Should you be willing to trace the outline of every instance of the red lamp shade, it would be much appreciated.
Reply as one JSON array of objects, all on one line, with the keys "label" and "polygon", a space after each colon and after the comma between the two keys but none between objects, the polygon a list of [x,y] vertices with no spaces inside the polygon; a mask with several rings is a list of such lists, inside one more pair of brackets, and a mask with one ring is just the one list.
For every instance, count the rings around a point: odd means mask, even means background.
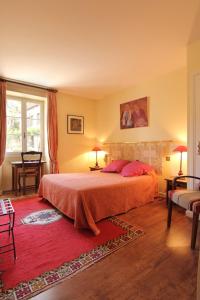
[{"label": "red lamp shade", "polygon": [[94,151],[102,151],[102,149],[97,146],[96,146],[91,150]]},{"label": "red lamp shade", "polygon": [[172,151],[176,152],[180,152],[180,169],[178,173],[179,176],[182,176],[183,175],[182,168],[182,154],[183,152],[187,152],[187,146],[181,145],[177,147]]},{"label": "red lamp shade", "polygon": [[177,152],[187,152],[187,146],[186,146],[181,145],[177,147],[172,151]]}]

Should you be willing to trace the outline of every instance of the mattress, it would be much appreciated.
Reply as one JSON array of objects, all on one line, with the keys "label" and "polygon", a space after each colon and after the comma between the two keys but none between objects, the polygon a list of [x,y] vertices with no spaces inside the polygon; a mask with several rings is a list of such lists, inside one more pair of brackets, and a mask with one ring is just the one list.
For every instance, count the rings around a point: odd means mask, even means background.
[{"label": "mattress", "polygon": [[123,177],[119,174],[113,173],[105,173],[98,171],[94,172],[55,174],[44,175],[41,180],[39,188],[39,195],[47,200],[65,215],[74,220],[74,226],[77,228],[90,228],[97,236],[100,232],[97,222],[105,218],[127,212],[131,209],[141,206],[153,200],[157,190],[157,175],[153,172],[147,175],[130,177]]}]

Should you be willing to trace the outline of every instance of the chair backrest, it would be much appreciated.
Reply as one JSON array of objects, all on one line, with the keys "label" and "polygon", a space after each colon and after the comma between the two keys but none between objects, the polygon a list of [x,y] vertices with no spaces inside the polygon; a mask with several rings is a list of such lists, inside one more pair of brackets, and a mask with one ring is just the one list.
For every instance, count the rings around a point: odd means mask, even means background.
[{"label": "chair backrest", "polygon": [[[199,180],[200,182],[200,178],[196,176],[186,175],[181,175],[183,176],[178,176],[174,177],[174,179],[172,181],[172,190],[176,189],[177,183],[177,181],[181,179],[185,179],[189,178],[195,180]],[[198,183],[198,190],[200,190],[200,183]]]},{"label": "chair backrest", "polygon": [[34,169],[40,168],[42,155],[42,152],[33,151],[30,151],[26,152],[21,152],[22,163],[22,167],[23,169],[28,168],[36,168]]}]

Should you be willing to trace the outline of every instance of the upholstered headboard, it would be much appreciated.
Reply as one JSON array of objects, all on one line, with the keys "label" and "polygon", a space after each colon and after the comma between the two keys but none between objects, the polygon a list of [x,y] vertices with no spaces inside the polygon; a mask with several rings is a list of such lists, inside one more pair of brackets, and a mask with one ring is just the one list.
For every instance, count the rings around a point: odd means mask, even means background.
[{"label": "upholstered headboard", "polygon": [[179,142],[175,141],[168,140],[166,141],[154,141],[146,142],[124,143],[105,143],[103,146],[103,150],[106,151],[105,162],[108,163],[112,160],[119,159],[140,160],[149,164],[153,166],[157,173],[160,175],[162,174],[162,160],[165,156],[169,155]]}]

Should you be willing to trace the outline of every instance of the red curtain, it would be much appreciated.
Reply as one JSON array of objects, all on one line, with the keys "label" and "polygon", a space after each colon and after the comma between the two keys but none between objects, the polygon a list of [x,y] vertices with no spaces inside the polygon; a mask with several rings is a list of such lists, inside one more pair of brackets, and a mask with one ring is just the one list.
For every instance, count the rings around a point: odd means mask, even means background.
[{"label": "red curtain", "polygon": [[50,160],[50,173],[59,173],[58,163],[57,159],[58,139],[57,119],[57,108],[56,93],[49,90],[48,95],[48,102],[47,121],[48,141],[48,148]]},{"label": "red curtain", "polygon": [[6,82],[0,80],[0,146],[0,166],[1,166],[3,162],[5,157],[6,145]]}]

